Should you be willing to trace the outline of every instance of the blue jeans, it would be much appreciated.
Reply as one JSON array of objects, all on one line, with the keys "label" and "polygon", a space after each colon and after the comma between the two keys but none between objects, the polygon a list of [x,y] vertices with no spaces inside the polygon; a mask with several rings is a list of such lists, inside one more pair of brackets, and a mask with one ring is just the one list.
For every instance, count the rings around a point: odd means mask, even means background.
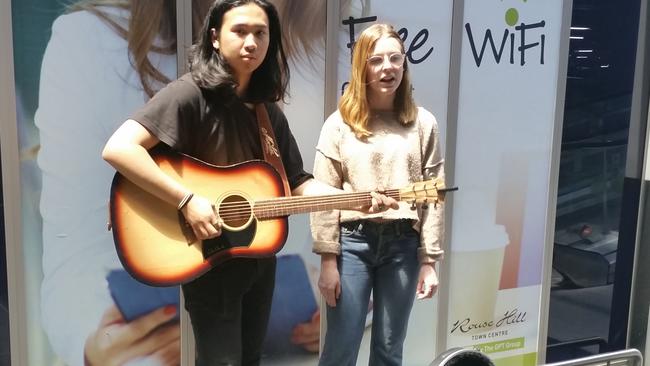
[{"label": "blue jeans", "polygon": [[419,264],[417,258],[417,249],[419,245],[419,235],[412,227],[409,220],[399,220],[384,224],[364,220],[341,224],[341,237],[342,252],[338,259],[338,265],[341,281],[341,292],[336,307],[327,307],[327,330],[324,347],[319,363],[320,366],[355,366],[368,312],[371,290],[373,295],[373,314],[371,344],[369,365],[401,365],[403,344],[407,331],[408,320],[414,300],[419,272]]}]

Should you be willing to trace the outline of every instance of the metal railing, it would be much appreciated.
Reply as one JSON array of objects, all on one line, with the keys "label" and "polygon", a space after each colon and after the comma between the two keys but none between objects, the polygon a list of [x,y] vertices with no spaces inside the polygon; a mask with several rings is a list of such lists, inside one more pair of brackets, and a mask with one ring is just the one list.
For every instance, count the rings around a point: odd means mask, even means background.
[{"label": "metal railing", "polygon": [[[641,354],[637,349],[632,348],[623,350],[605,353],[564,361],[546,364],[544,366],[643,366],[643,358]],[[486,366],[493,365],[490,359],[479,351],[457,347],[448,350],[439,355],[429,366],[442,366],[455,365],[453,366],[463,365],[463,362],[471,362],[466,364]]]},{"label": "metal railing", "polygon": [[547,364],[545,366],[643,366],[643,359],[641,353],[636,349],[628,349],[624,350],[606,353],[570,360]]}]

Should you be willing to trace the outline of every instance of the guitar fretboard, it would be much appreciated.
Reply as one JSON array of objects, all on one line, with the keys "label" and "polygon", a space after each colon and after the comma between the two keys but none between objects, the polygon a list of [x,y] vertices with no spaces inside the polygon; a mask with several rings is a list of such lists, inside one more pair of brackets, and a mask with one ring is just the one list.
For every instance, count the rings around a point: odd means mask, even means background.
[{"label": "guitar fretboard", "polygon": [[[314,196],[303,196],[285,197],[256,201],[253,208],[255,215],[258,219],[268,219],[296,214],[337,209],[351,209],[371,205],[372,201],[372,197],[369,192],[357,192],[353,193]],[[383,194],[400,201],[400,193],[398,189],[384,191]]]},{"label": "guitar fretboard", "polygon": [[[372,199],[370,192],[356,192],[351,193],[311,196],[303,196],[283,197],[259,200],[252,203],[244,200],[240,201],[222,202],[218,209],[220,217],[228,222],[248,221],[252,212],[258,220],[272,219],[296,214],[339,209],[355,209],[371,205]],[[422,186],[414,190],[406,190],[390,189],[381,193],[396,200],[423,204],[440,202],[439,198],[444,196],[445,192],[457,190],[457,187],[439,189]]]}]

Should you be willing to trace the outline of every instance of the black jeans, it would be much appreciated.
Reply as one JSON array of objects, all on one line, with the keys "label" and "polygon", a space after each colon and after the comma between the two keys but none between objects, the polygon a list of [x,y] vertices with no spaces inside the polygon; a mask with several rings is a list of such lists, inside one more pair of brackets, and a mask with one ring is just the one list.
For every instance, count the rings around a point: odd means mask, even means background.
[{"label": "black jeans", "polygon": [[196,345],[196,366],[221,366],[260,365],[261,351],[268,323],[275,281],[276,257],[258,259],[246,258],[233,258],[217,266],[199,278],[182,286],[185,299],[185,307],[190,316]]}]

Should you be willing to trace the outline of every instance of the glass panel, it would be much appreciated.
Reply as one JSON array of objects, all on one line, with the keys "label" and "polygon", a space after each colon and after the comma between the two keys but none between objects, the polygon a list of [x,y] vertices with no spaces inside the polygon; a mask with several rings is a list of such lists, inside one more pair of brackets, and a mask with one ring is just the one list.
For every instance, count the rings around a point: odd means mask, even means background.
[{"label": "glass panel", "polygon": [[[107,275],[115,270],[125,274],[116,252],[111,232],[107,231],[109,191],[114,172],[101,158],[101,150],[111,133],[155,92],[176,76],[176,1],[104,1],[12,0],[12,7],[17,105],[21,168],[23,243],[27,304],[28,366],[64,364],[83,365],[85,357],[91,363],[98,358],[107,361],[120,354],[112,348],[108,356],[93,352],[95,342],[111,343],[119,340],[120,335],[133,330],[133,324],[126,321],[126,308],[114,305],[120,294],[135,300],[133,306],[138,309],[149,300],[137,296],[146,292],[125,286],[116,287]],[[129,365],[152,364],[152,357],[132,352]],[[168,349],[171,357],[180,360],[180,346],[172,342]],[[158,337],[163,328],[157,329],[137,339]],[[136,286],[145,286],[128,278],[124,280]],[[176,321],[167,327],[179,328]],[[132,350],[135,344],[122,344]],[[154,302],[154,309],[164,306]]]},{"label": "glass panel", "polygon": [[[616,270],[623,243],[619,243],[624,178],[634,70],[639,8],[639,1],[622,2],[612,1],[599,2],[575,0],[573,8],[558,192],[552,283],[550,300],[547,361],[552,362],[605,351],[614,347],[610,334],[617,333],[625,334],[626,324],[609,321],[613,311],[612,304]],[[624,278],[623,282],[630,282],[632,278]],[[618,263],[626,267],[632,263]]]},{"label": "glass panel", "polygon": [[[11,362],[10,343],[9,317],[8,304],[7,262],[6,259],[6,242],[4,226],[4,212],[2,184],[0,180],[0,366],[9,366]],[[2,170],[0,164],[0,172]]]},{"label": "glass panel", "polygon": [[21,1],[11,1],[14,57],[16,108],[19,138],[21,186],[23,252],[26,305],[26,340],[29,348],[27,361],[29,366],[51,364],[52,354],[40,320],[40,287],[42,280],[42,265],[41,219],[38,210],[38,199],[41,185],[40,172],[36,164],[35,153],[38,149],[38,134],[33,122],[34,112],[37,107],[40,70],[44,49],[51,34],[51,24],[55,17],[64,9],[57,1],[39,1],[35,0]]}]

